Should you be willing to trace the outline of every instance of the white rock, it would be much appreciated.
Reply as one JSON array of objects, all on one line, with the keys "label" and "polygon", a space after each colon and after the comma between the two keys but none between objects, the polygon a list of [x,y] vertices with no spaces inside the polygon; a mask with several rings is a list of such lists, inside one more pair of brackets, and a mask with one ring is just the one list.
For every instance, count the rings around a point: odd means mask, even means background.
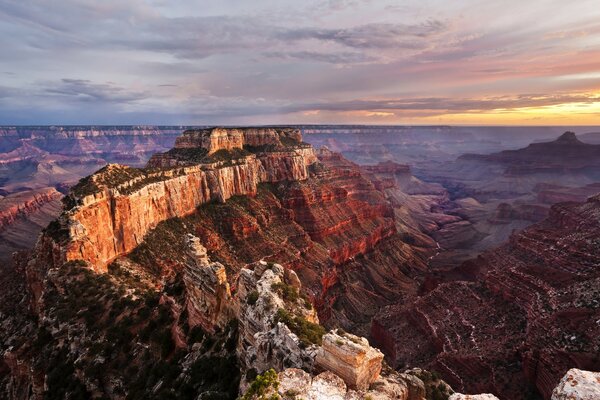
[{"label": "white rock", "polygon": [[449,400],[499,400],[497,397],[491,394],[486,394],[468,395],[457,393],[450,395]]},{"label": "white rock", "polygon": [[600,372],[593,372],[580,370],[575,368],[569,370],[563,377],[558,385],[553,391],[551,399],[554,400],[596,400],[600,399]]},{"label": "white rock", "polygon": [[307,400],[344,400],[347,388],[345,383],[341,378],[329,371],[326,371],[316,376],[313,380],[307,395]]}]

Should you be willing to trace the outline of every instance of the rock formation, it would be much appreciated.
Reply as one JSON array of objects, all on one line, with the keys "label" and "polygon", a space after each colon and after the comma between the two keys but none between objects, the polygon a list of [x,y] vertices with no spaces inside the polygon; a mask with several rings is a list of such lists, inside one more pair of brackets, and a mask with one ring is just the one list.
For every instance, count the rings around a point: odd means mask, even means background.
[{"label": "rock formation", "polygon": [[9,194],[0,199],[0,263],[6,265],[12,263],[12,254],[17,251],[22,251],[33,247],[40,231],[61,212],[62,208],[61,198],[64,196],[51,186],[38,189],[28,190]]},{"label": "rock formation", "polygon": [[351,388],[362,390],[367,389],[369,385],[377,379],[381,370],[381,365],[383,358],[383,353],[374,348],[370,347],[367,340],[345,332],[340,334],[336,331],[332,331],[323,337],[323,343],[316,357],[316,364],[318,368],[322,368],[330,371],[341,377]]},{"label": "rock formation", "polygon": [[557,386],[552,393],[551,400],[591,400],[600,398],[600,372],[583,371],[575,368],[568,371]]},{"label": "rock formation", "polygon": [[[110,165],[82,181],[74,187],[67,200],[70,206],[56,223],[55,230],[64,232],[67,240],[57,240],[61,248],[60,252],[64,261],[79,259],[89,262],[96,270],[105,271],[108,264],[118,256],[129,252],[142,242],[147,232],[166,219],[188,215],[194,212],[198,206],[213,201],[223,202],[235,195],[255,195],[258,183],[285,180],[305,180],[308,176],[308,166],[315,161],[311,149],[302,145],[287,142],[285,149],[278,148],[275,153],[268,152],[241,154],[223,154],[223,159],[211,157],[193,162],[186,162],[187,166],[156,169],[136,169],[118,165]],[[207,147],[192,149],[210,152],[220,152],[213,147],[212,136],[217,135],[216,143],[227,147],[222,136],[222,128],[197,132],[189,131],[182,136],[188,141],[179,141],[180,145],[189,146],[197,136],[207,139],[199,144]],[[263,138],[264,132],[257,130],[243,135],[251,138],[253,133]],[[154,160],[149,163],[156,167],[161,161]],[[260,143],[262,139],[257,139],[251,143]],[[176,146],[175,150],[188,149]],[[231,148],[236,148],[237,144],[231,144]]]},{"label": "rock formation", "polygon": [[491,394],[486,394],[468,395],[457,393],[450,395],[449,400],[497,400],[499,399],[495,396]]},{"label": "rock formation", "polygon": [[299,282],[293,270],[286,272],[280,264],[259,263],[254,266],[254,270],[242,269],[238,278],[237,291],[239,330],[238,356],[246,369],[254,368],[259,371],[264,371],[270,368],[281,370],[288,367],[312,369],[316,352],[323,333],[315,311],[308,301],[299,295],[300,286],[292,286]]},{"label": "rock formation", "polygon": [[62,194],[51,187],[37,190],[26,191],[0,198],[0,231],[7,229],[10,225],[20,218],[27,218],[31,215],[37,213],[49,203],[55,203],[62,198]]},{"label": "rock formation", "polygon": [[184,281],[186,289],[187,306],[189,326],[194,327],[200,325],[205,331],[213,333],[217,327],[224,327],[234,316],[232,298],[224,265],[217,262],[210,262],[208,258],[206,248],[200,243],[198,238],[188,234],[187,241],[190,259],[186,266],[184,273]]},{"label": "rock formation", "polygon": [[452,391],[444,382],[437,379],[426,383],[419,377],[423,371],[417,369],[399,373],[388,368],[368,388],[361,390],[350,389],[342,378],[330,371],[325,371],[315,375],[299,369],[290,368],[276,374],[272,370],[265,373],[266,379],[262,379],[269,384],[263,386],[260,394],[251,387],[244,395],[244,399],[253,400],[277,396],[283,400],[302,399],[325,400],[333,399],[348,400],[371,399],[376,400],[418,400],[447,398]]},{"label": "rock formation", "polygon": [[560,170],[574,170],[594,168],[600,167],[600,146],[581,142],[573,132],[566,132],[552,142],[532,143],[526,148],[515,150],[508,150],[488,155],[463,155],[461,159],[473,159],[498,163],[505,165],[507,174],[527,174]]}]

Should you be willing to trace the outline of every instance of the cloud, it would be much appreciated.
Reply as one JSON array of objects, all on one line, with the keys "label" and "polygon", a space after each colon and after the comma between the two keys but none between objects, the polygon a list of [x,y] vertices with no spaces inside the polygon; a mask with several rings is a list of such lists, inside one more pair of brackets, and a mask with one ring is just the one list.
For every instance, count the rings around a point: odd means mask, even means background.
[{"label": "cloud", "polygon": [[418,49],[426,47],[426,40],[447,30],[447,26],[444,22],[437,20],[428,20],[419,24],[406,24],[374,23],[339,29],[309,28],[290,29],[280,33],[281,39],[294,41],[314,39],[336,43],[348,47],[360,49],[386,49],[395,48]]},{"label": "cloud", "polygon": [[336,64],[352,64],[370,62],[378,60],[374,57],[369,56],[363,53],[355,52],[333,52],[329,53],[325,52],[305,51],[296,51],[294,52],[268,52],[262,53],[267,57],[285,60],[291,60],[312,61]]},{"label": "cloud", "polygon": [[[136,118],[150,117],[172,122],[177,118],[190,122],[242,120],[270,123],[275,119],[305,114],[313,120],[333,114],[343,122],[346,114],[376,116],[483,112],[520,107],[551,107],[555,105],[596,102],[587,93],[599,92],[600,51],[598,46],[600,11],[595,0],[579,0],[577,6],[554,0],[490,2],[471,0],[453,2],[408,0],[399,7],[393,0],[308,0],[304,2],[263,0],[253,2],[204,0],[201,7],[186,0],[62,0],[49,7],[46,0],[13,1],[0,0],[0,36],[11,39],[0,42],[0,52],[11,56],[0,58],[0,71],[12,71],[12,75],[0,74],[0,100],[3,110],[0,122],[10,123],[13,114],[40,124],[50,115],[78,121],[93,110],[97,118],[141,121]],[[538,18],[551,9],[556,18]]]},{"label": "cloud", "polygon": [[49,95],[66,98],[70,101],[75,101],[88,103],[95,102],[103,102],[115,104],[132,103],[148,98],[149,94],[145,92],[132,91],[116,85],[112,83],[94,83],[89,80],[75,79],[71,79],[64,78],[60,82],[51,84],[43,90]]},{"label": "cloud", "polygon": [[507,110],[531,107],[544,107],[564,104],[583,103],[589,104],[600,103],[600,96],[593,94],[522,94],[524,95],[486,98],[478,98],[464,99],[433,97],[427,98],[405,98],[378,100],[357,100],[337,102],[329,102],[297,104],[283,109],[290,113],[312,110],[331,111],[338,112],[365,111],[373,113],[384,113],[396,111],[435,111],[443,113],[450,112],[454,113],[477,112],[497,110]]}]

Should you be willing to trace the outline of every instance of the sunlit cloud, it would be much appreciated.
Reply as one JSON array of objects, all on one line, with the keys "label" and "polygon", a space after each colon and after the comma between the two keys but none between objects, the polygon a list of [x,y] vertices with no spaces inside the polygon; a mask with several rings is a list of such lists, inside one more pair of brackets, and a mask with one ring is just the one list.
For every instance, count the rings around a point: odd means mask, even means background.
[{"label": "sunlit cloud", "polygon": [[206,0],[201,8],[186,0],[168,2],[144,0],[123,1],[61,0],[49,7],[44,0],[17,2],[0,0],[0,35],[7,40],[0,42],[0,51],[7,56],[0,58],[0,124],[33,123],[178,123],[182,124],[293,123],[363,123],[548,124],[598,124],[600,83],[600,10],[595,0],[582,0],[574,4],[555,0],[487,2],[468,0],[449,2],[438,0],[397,2],[390,0],[340,0],[299,2],[260,0],[250,3]]}]

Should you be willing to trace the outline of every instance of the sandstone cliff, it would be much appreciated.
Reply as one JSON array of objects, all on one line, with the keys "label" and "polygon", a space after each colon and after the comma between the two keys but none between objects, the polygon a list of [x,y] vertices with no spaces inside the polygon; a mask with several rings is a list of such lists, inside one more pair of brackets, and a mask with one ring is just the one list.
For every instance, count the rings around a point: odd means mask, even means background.
[{"label": "sandstone cliff", "polygon": [[[186,166],[155,169],[137,169],[116,165],[109,165],[76,185],[66,200],[68,208],[47,233],[60,247],[61,259],[65,261],[79,259],[87,261],[98,271],[105,271],[108,264],[118,256],[129,252],[142,242],[146,233],[160,222],[173,217],[181,217],[193,213],[198,206],[213,201],[223,202],[235,195],[255,195],[258,183],[288,180],[305,180],[308,176],[308,167],[315,159],[310,147],[302,146],[298,148],[290,144],[273,152],[227,154],[228,150],[236,148],[238,142],[228,144],[221,134],[230,130],[215,129],[200,132],[202,150],[211,153],[225,151],[218,158],[212,157],[194,162],[185,162]],[[243,133],[243,138],[255,144],[263,142],[264,137],[274,138],[279,132],[269,130],[271,137],[259,129]],[[195,132],[183,134],[183,138],[196,137]],[[223,147],[215,149],[215,143]],[[239,134],[241,130],[231,130]],[[292,131],[291,136],[298,137]]]}]

